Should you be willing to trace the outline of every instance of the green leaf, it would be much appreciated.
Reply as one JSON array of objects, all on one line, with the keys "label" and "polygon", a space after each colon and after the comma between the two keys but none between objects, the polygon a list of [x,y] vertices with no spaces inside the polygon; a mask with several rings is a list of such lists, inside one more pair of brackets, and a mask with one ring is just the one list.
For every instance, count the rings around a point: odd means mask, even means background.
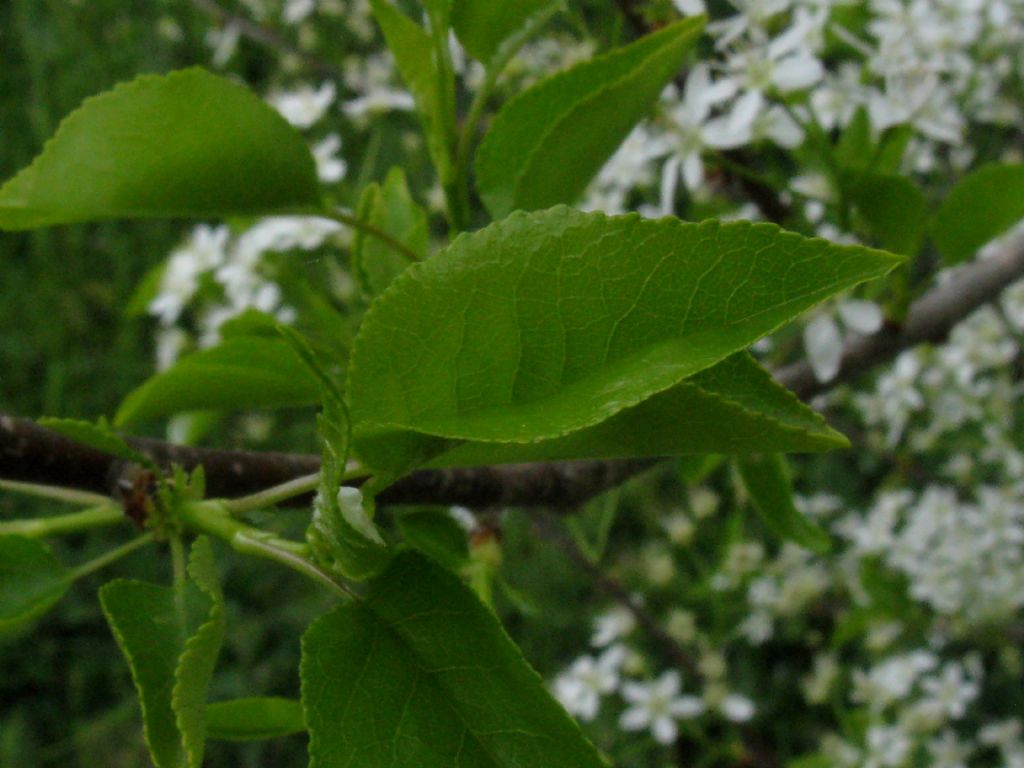
[{"label": "green leaf", "polygon": [[411,93],[426,137],[429,152],[442,182],[447,181],[451,173],[451,147],[453,132],[454,81],[449,75],[442,75],[436,56],[434,41],[420,26],[394,7],[389,0],[370,0],[371,7],[400,73]]},{"label": "green leaf", "polygon": [[116,579],[100,589],[101,605],[121,650],[128,662],[141,704],[146,742],[157,768],[201,768],[205,732],[203,717],[209,680],[223,635],[223,606],[216,580],[208,540],[196,539],[189,566],[190,580],[179,594],[171,588],[133,580]]},{"label": "green leaf", "polygon": [[452,24],[459,40],[468,53],[483,63],[490,63],[501,50],[504,43],[518,34],[532,21],[540,17],[549,16],[563,6],[563,0],[454,0],[452,12]]},{"label": "green leaf", "polygon": [[469,564],[470,556],[466,533],[445,508],[426,508],[396,515],[395,521],[405,541],[411,546],[422,552],[450,570],[457,572]]},{"label": "green leaf", "polygon": [[601,494],[587,503],[580,512],[566,517],[566,527],[580,549],[591,562],[598,563],[602,558],[606,549],[609,536],[620,506],[620,495],[618,490]]},{"label": "green leaf", "polygon": [[[359,218],[379,228],[410,248],[422,258],[426,257],[429,244],[428,223],[426,213],[411,197],[402,168],[394,167],[388,173],[383,185],[371,184],[364,191],[359,204]],[[356,229],[352,249],[353,271],[365,293],[371,297],[378,296],[409,264],[409,260],[385,242]]]},{"label": "green leaf", "polygon": [[985,166],[968,175],[951,190],[936,213],[931,224],[932,239],[948,264],[955,264],[971,258],[979,248],[1024,218],[1024,164],[993,165]]},{"label": "green leaf", "polygon": [[189,69],[162,76],[147,75],[88,100],[65,120],[34,163],[0,188],[0,228],[17,229],[116,218],[202,218],[265,214],[321,205],[314,161],[303,138],[280,115],[243,87],[199,69]]},{"label": "green leaf", "polygon": [[852,118],[841,134],[834,149],[835,161],[841,168],[861,170],[866,167],[873,155],[875,148],[871,133],[870,117],[866,107],[859,107],[854,113]]},{"label": "green leaf", "polygon": [[58,418],[41,418],[36,421],[42,426],[55,431],[76,442],[132,462],[151,468],[155,467],[152,459],[132,447],[113,431],[104,418],[97,423],[82,420]]},{"label": "green leaf", "polygon": [[46,545],[36,539],[17,535],[1,535],[0,540],[0,632],[5,634],[17,630],[43,614],[65,595],[71,583],[71,573],[58,562]]},{"label": "green leaf", "polygon": [[668,389],[595,425],[555,439],[532,443],[465,442],[431,461],[431,466],[463,466],[586,458],[632,458],[704,453],[814,452],[849,447],[845,437],[829,427],[823,419],[780,385],[746,353],[738,353]]},{"label": "green leaf", "polygon": [[388,571],[372,582],[365,603],[341,607],[314,622],[302,640],[302,696],[310,738],[311,768],[378,768],[385,765],[395,768],[526,768],[603,768],[604,763],[573,722],[547,692],[541,678],[530,668],[494,616],[457,577],[420,554],[407,552],[396,557]]},{"label": "green leaf", "polygon": [[231,411],[312,405],[318,401],[319,383],[284,339],[253,336],[226,339],[216,347],[197,351],[180,359],[170,368],[157,374],[127,396],[120,406],[114,421],[117,426],[124,426],[148,419],[182,412],[207,409]]},{"label": "green leaf", "polygon": [[817,553],[826,553],[830,548],[831,544],[828,534],[796,509],[793,500],[793,492],[787,466],[783,457],[778,454],[766,454],[758,456],[749,456],[737,460],[737,464],[744,483],[751,496],[755,508],[766,526],[777,535]]},{"label": "green leaf", "polygon": [[323,412],[317,416],[322,445],[319,490],[314,502],[312,521],[306,533],[317,560],[326,567],[354,580],[363,580],[374,576],[386,566],[390,556],[389,549],[367,510],[367,505],[372,509],[372,500],[365,500],[359,489],[342,486],[348,453],[350,430],[348,414],[343,402],[338,394],[325,387],[323,394]]},{"label": "green leaf", "polygon": [[341,398],[342,394],[338,381],[331,374],[326,363],[320,359],[306,337],[299,331],[289,326],[278,325],[275,330],[283,337],[297,357],[304,363],[309,373],[316,377],[320,384],[322,391],[326,391],[336,398]]},{"label": "green leaf", "polygon": [[188,569],[191,582],[205,596],[208,606],[201,624],[190,630],[190,634],[176,667],[172,699],[172,706],[190,768],[202,768],[206,731],[205,713],[209,686],[225,632],[224,603],[219,584],[213,552],[209,539],[200,536],[193,544]]},{"label": "green leaf", "polygon": [[[666,390],[746,347],[831,294],[889,271],[900,259],[884,252],[807,239],[766,224],[645,220],[635,215],[611,217],[559,207],[545,212],[516,214],[479,232],[461,236],[444,252],[409,269],[381,296],[367,314],[354,346],[348,384],[356,455],[374,469],[399,473],[455,447],[457,440],[539,444],[593,426]],[[663,415],[682,395],[668,392],[651,406]]]},{"label": "green leaf", "polygon": [[850,192],[851,199],[873,235],[884,248],[896,253],[915,255],[922,245],[927,219],[927,203],[921,190],[907,177],[897,174],[864,174],[853,183]]},{"label": "green leaf", "polygon": [[120,648],[128,661],[139,697],[143,718],[145,740],[157,768],[176,768],[187,765],[171,701],[175,670],[183,645],[176,609],[174,591],[169,588],[133,580],[118,579],[105,585],[99,592],[102,607]]},{"label": "green leaf", "polygon": [[623,48],[581,64],[546,79],[509,101],[497,115],[477,152],[475,167],[479,194],[493,216],[497,219],[516,209],[539,209],[559,203],[573,203],[638,121],[649,112],[665,85],[679,72],[687,54],[703,30],[704,17],[693,17],[665,27]]},{"label": "green leaf", "polygon": [[210,703],[206,709],[207,738],[234,741],[252,741],[278,737],[305,732],[305,724],[301,701],[275,697],[255,697]]}]

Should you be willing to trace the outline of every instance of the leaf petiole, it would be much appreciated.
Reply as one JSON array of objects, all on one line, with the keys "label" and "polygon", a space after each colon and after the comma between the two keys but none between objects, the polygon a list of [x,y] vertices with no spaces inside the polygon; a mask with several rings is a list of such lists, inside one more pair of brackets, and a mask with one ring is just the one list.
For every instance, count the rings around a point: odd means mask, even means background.
[{"label": "leaf petiole", "polygon": [[0,523],[0,535],[13,534],[37,538],[63,535],[105,526],[114,525],[124,521],[124,511],[108,503],[92,508],[69,514],[40,518],[14,520]]}]

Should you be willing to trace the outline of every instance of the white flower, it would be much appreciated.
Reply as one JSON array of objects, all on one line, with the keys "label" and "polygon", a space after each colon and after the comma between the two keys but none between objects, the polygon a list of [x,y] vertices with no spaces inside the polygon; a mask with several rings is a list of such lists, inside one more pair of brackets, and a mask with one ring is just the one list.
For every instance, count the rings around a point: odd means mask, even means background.
[{"label": "white flower", "polygon": [[599,658],[584,656],[576,660],[567,671],[558,676],[554,685],[554,694],[567,711],[583,720],[588,721],[596,717],[600,704],[600,697],[615,690],[619,683],[619,676],[622,664],[625,658],[625,650],[620,644],[609,647]]},{"label": "white flower", "polygon": [[169,325],[177,319],[198,288],[200,275],[224,263],[229,232],[225,226],[213,227],[200,225],[192,230],[188,243],[171,253],[161,279],[159,291],[148,307],[149,312],[158,317],[163,325]]},{"label": "white flower", "polygon": [[174,363],[187,346],[189,339],[188,334],[179,327],[162,328],[157,332],[156,343],[156,367],[158,371],[166,370]]},{"label": "white flower", "polygon": [[696,190],[703,183],[703,168],[701,155],[705,147],[724,149],[735,148],[749,141],[749,131],[732,132],[726,121],[721,120],[708,122],[712,106],[729,98],[736,93],[736,84],[731,81],[712,82],[707,64],[699,64],[692,69],[687,77],[681,100],[675,99],[675,88],[665,89],[669,105],[666,114],[673,151],[662,170],[661,185],[661,209],[663,214],[671,213],[676,190],[676,181],[681,176],[688,190]]},{"label": "white flower", "polygon": [[963,667],[958,664],[950,663],[944,667],[940,676],[936,677],[929,677],[923,680],[921,686],[929,701],[939,710],[951,719],[959,719],[965,715],[968,704],[976,698],[979,692],[979,687],[976,681],[966,678]]},{"label": "white flower", "polygon": [[843,345],[839,327],[829,314],[819,313],[804,327],[803,340],[809,363],[817,379],[822,382],[831,381],[838,373],[841,365]]},{"label": "white flower", "polygon": [[731,693],[724,697],[719,705],[719,709],[723,716],[731,722],[738,723],[743,723],[752,719],[756,711],[754,703],[748,698],[738,694]]},{"label": "white flower", "polygon": [[[804,328],[803,337],[804,345],[808,360],[818,380],[824,382],[830,381],[837,375],[841,366],[843,349],[843,338],[839,326],[829,313],[821,311]],[[846,327],[860,335],[867,335],[878,331],[881,327],[884,319],[881,311],[877,304],[863,300],[846,300],[839,303],[837,307],[839,315]]]},{"label": "white flower", "polygon": [[866,758],[863,764],[863,768],[901,768],[909,755],[912,745],[911,739],[899,727],[879,726],[873,726],[867,731]]},{"label": "white flower", "polygon": [[297,24],[303,21],[311,15],[316,9],[317,4],[316,0],[286,0],[283,10],[282,17],[286,24]]},{"label": "white flower", "polygon": [[596,647],[604,647],[628,635],[635,627],[636,621],[632,613],[622,606],[615,606],[611,610],[595,619],[595,630],[590,643]]},{"label": "white flower", "polygon": [[316,164],[319,179],[326,183],[333,183],[341,180],[346,172],[347,166],[344,160],[336,156],[341,148],[341,137],[335,133],[331,133],[313,147],[312,151]]},{"label": "white flower", "polygon": [[971,745],[960,741],[954,732],[946,730],[939,737],[929,741],[928,746],[932,759],[929,765],[930,768],[967,768],[967,761],[973,751]]},{"label": "white flower", "polygon": [[680,696],[680,677],[676,671],[671,670],[664,673],[657,681],[650,683],[627,682],[622,685],[622,696],[631,706],[624,711],[620,719],[620,727],[630,731],[650,729],[655,740],[664,745],[671,744],[676,738],[678,731],[676,720],[696,717],[703,713],[705,708],[702,700],[693,696]]},{"label": "white flower", "polygon": [[328,81],[315,90],[308,85],[304,85],[292,91],[285,91],[272,94],[268,97],[268,101],[290,123],[299,129],[307,129],[320,120],[334,101],[336,94],[336,88],[334,84]]},{"label": "white flower", "polygon": [[706,8],[704,0],[673,0],[673,3],[678,12],[686,16],[697,15],[706,13]]},{"label": "white flower", "polygon": [[212,28],[206,33],[205,40],[206,45],[212,49],[212,62],[215,67],[223,67],[236,52],[241,33],[238,24],[230,21],[221,28]]}]

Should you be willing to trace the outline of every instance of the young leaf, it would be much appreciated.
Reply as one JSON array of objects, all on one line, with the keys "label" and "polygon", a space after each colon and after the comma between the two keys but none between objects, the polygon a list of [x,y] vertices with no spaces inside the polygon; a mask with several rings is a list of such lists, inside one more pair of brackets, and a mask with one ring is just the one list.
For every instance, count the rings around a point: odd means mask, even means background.
[{"label": "young leaf", "polygon": [[452,12],[452,25],[461,44],[473,57],[486,64],[492,61],[505,42],[522,31],[531,20],[552,14],[563,5],[563,0],[454,0]]},{"label": "young leaf", "polygon": [[744,348],[834,292],[885,273],[900,261],[897,256],[861,247],[840,246],[787,233],[770,224],[652,221],[635,216],[612,217],[560,207],[539,213],[519,213],[478,232],[461,236],[444,252],[409,269],[394,282],[367,313],[354,346],[348,384],[356,455],[374,469],[402,472],[455,446],[453,440],[524,443],[554,439],[599,423],[673,386]]},{"label": "young leaf", "polygon": [[244,88],[200,69],[189,69],[162,76],[147,75],[83,102],[63,123],[32,164],[0,188],[0,229],[19,229],[115,218],[191,217],[202,218],[265,214],[321,205],[314,161],[303,138],[276,112]]},{"label": "young leaf", "polygon": [[140,465],[150,467],[154,466],[153,461],[143,453],[133,448],[114,432],[104,418],[97,423],[81,420],[58,418],[41,418],[36,421],[42,426],[55,431],[74,441]]},{"label": "young leaf", "polygon": [[895,253],[915,255],[921,247],[927,219],[927,203],[921,190],[907,177],[897,174],[872,174],[864,174],[853,183],[850,192],[852,200],[872,233],[883,247]]},{"label": "young leaf", "polygon": [[601,768],[605,764],[577,727],[552,698],[493,615],[457,577],[418,553],[406,552],[397,556],[388,570],[372,582],[365,603],[340,607],[313,623],[302,641],[302,697],[309,729],[311,768],[378,768],[384,764],[396,768],[515,768],[538,765],[547,768]]},{"label": "young leaf", "polygon": [[201,624],[195,628],[190,628],[190,634],[176,667],[172,699],[172,706],[190,768],[202,768],[206,731],[205,715],[208,691],[214,668],[224,637],[225,627],[224,604],[217,575],[213,551],[209,539],[201,536],[193,542],[188,570],[191,583],[205,596],[208,607]]},{"label": "young leaf", "polygon": [[846,438],[828,426],[822,418],[780,385],[746,353],[738,353],[673,387],[615,415],[598,424],[555,439],[532,443],[466,442],[430,461],[431,466],[463,466],[586,458],[637,458],[699,453],[749,454],[768,451],[787,452],[812,452],[848,447]]},{"label": "young leaf", "polygon": [[[407,246],[422,258],[426,257],[429,243],[427,217],[425,211],[412,199],[402,168],[395,167],[390,170],[383,185],[371,184],[364,191],[359,204],[359,218],[386,232]],[[377,297],[410,262],[392,247],[376,238],[356,229],[352,249],[353,271],[365,293],[371,297]]]},{"label": "young leaf", "polygon": [[609,536],[620,506],[620,495],[618,491],[612,491],[598,496],[590,501],[578,512],[566,518],[566,527],[580,549],[591,562],[598,563],[602,558],[606,549]]},{"label": "young leaf", "polygon": [[39,540],[19,535],[1,535],[0,540],[0,633],[9,633],[39,617],[63,597],[71,583],[70,572],[57,561],[47,546]]},{"label": "young leaf", "polygon": [[353,580],[363,580],[373,576],[385,567],[390,556],[389,548],[367,512],[363,496],[359,489],[341,486],[348,454],[350,428],[347,410],[339,395],[330,389],[323,388],[323,412],[317,416],[322,445],[319,489],[313,505],[313,516],[307,535],[318,560],[326,566]]},{"label": "young leaf", "polygon": [[253,336],[228,338],[218,346],[198,351],[184,357],[167,370],[157,374],[127,396],[118,410],[113,423],[119,426],[126,426],[150,418],[203,409],[236,411],[245,409],[290,407],[316,404],[319,393],[318,382],[283,339]]},{"label": "young leaf", "polygon": [[704,24],[704,17],[692,17],[666,27],[623,48],[578,65],[544,80],[508,102],[498,114],[476,153],[475,169],[480,195],[493,217],[499,218],[516,209],[534,210],[560,203],[573,203],[637,122],[648,113],[665,85],[679,72],[686,55],[699,36]]},{"label": "young leaf", "polygon": [[454,80],[446,75],[442,76],[435,54],[434,40],[421,27],[393,6],[389,0],[370,0],[371,7],[400,73],[413,96],[426,139],[429,152],[442,181],[447,181],[450,176],[453,128]]},{"label": "young leaf", "polygon": [[765,454],[758,456],[751,456],[738,459],[737,464],[745,486],[749,492],[755,508],[766,526],[778,536],[818,553],[824,553],[830,549],[831,543],[827,533],[797,510],[793,501],[793,492],[787,466],[783,457],[778,454]]},{"label": "young leaf", "polygon": [[936,213],[931,224],[932,239],[948,264],[955,264],[971,258],[981,246],[1024,218],[1024,164],[1010,165],[986,165],[968,175],[951,190]]},{"label": "young leaf", "polygon": [[204,735],[203,715],[209,678],[223,635],[223,606],[212,570],[212,554],[201,538],[194,547],[189,569],[192,579],[178,595],[175,589],[133,580],[116,579],[100,589],[101,605],[117,641],[128,662],[141,704],[146,742],[157,768],[201,768]]},{"label": "young leaf", "polygon": [[278,737],[305,732],[305,724],[301,701],[275,697],[255,697],[210,703],[205,714],[207,738],[234,741],[252,741]]}]

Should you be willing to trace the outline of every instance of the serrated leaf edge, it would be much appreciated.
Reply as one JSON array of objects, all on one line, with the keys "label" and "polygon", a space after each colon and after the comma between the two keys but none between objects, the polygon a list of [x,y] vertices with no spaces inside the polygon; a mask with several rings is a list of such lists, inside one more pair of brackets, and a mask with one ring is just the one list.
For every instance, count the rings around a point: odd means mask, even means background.
[{"label": "serrated leaf edge", "polygon": [[[880,277],[905,260],[900,256],[864,246],[844,246],[819,237],[808,238],[768,222],[751,222],[747,221],[725,222],[710,220],[697,223],[666,217],[654,222],[695,229],[747,228],[754,232],[763,231],[773,233],[778,242],[799,242],[805,244],[817,244],[835,250],[868,252],[875,256],[889,258],[890,264],[876,268],[874,277],[865,277],[860,282]],[[394,422],[361,422],[352,424],[353,436],[367,430],[396,430],[461,440],[531,444],[559,438],[601,423],[614,415],[678,384],[685,379],[679,379],[640,398],[623,398],[615,403],[619,407],[614,410],[597,412],[595,416],[573,428],[559,431],[527,440],[516,439],[484,441],[473,435],[434,432],[427,429]],[[517,211],[477,232],[460,234],[442,254],[455,249],[464,240],[474,238],[503,239],[506,228],[519,226],[521,221],[559,215],[571,215],[581,213],[566,205],[559,205],[542,211]],[[362,328],[372,323],[375,315],[385,311],[392,302],[402,302],[400,294],[405,283],[419,279],[419,273],[432,267],[434,259],[411,266],[395,279],[370,307],[363,319]],[[584,214],[592,219],[635,223],[652,221],[636,213],[611,216],[598,211]],[[361,345],[359,334],[353,344],[345,392],[354,392],[351,384],[358,369],[358,350]],[[738,350],[734,350],[690,374],[687,378],[711,367]],[[792,320],[785,320],[765,330],[762,336],[768,336]],[[818,291],[828,291],[830,286],[822,286]]]}]

